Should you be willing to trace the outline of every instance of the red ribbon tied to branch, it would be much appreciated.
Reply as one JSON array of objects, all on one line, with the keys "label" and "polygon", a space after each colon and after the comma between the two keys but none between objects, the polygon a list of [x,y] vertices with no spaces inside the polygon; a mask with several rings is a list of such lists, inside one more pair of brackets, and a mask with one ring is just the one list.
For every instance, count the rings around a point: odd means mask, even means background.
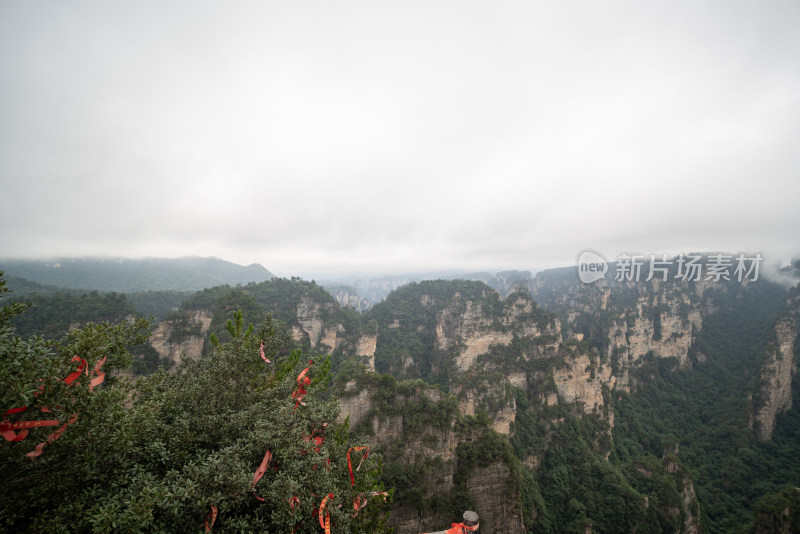
[{"label": "red ribbon tied to branch", "polygon": [[306,405],[302,400],[307,394],[306,386],[310,385],[311,379],[306,376],[314,362],[309,361],[309,366],[304,369],[298,376],[296,381],[297,385],[297,389],[292,394],[292,398],[296,400],[294,411],[296,411],[298,405]]},{"label": "red ribbon tied to branch", "polygon": [[267,363],[271,363],[271,362],[266,356],[264,350],[264,343],[262,338],[260,346],[260,355],[263,360]]},{"label": "red ribbon tied to branch", "polygon": [[76,355],[73,357],[71,361],[80,361],[78,368],[64,379],[64,382],[69,385],[73,383],[80,375],[85,369],[88,376],[88,369],[86,369],[87,364],[86,360]]},{"label": "red ribbon tied to branch", "polygon": [[206,516],[204,524],[206,532],[210,532],[217,517],[217,511],[218,511],[216,506],[211,505],[211,510]]},{"label": "red ribbon tied to branch", "polygon": [[294,513],[295,508],[299,507],[299,498],[295,495],[288,499],[287,499],[289,503],[291,512]]},{"label": "red ribbon tied to branch", "polygon": [[272,457],[271,451],[267,450],[263,459],[259,467],[255,472],[253,481],[251,487],[256,498],[263,502],[266,499],[259,496],[255,493],[255,487],[258,481],[263,477],[267,470]]},{"label": "red ribbon tied to branch", "polygon": [[328,501],[333,499],[333,493],[329,493],[326,497],[324,497],[320,505],[318,513],[320,527],[323,528],[326,534],[330,534],[330,513],[325,511]]},{"label": "red ribbon tied to branch", "polygon": [[359,451],[363,450],[365,451],[357,467],[356,466],[356,471],[359,470],[363,462],[367,457],[369,453],[369,447],[362,446],[360,447],[353,447],[348,449],[347,456],[348,468],[351,482],[351,486],[354,486],[354,482],[355,482],[350,453],[353,451]]},{"label": "red ribbon tied to branch", "polygon": [[369,497],[378,496],[382,496],[385,503],[388,496],[388,492],[382,492],[372,491],[374,492],[361,493],[354,497],[353,502],[354,513],[351,516],[355,518],[358,514],[359,510],[365,508],[369,502]]},{"label": "red ribbon tied to branch", "polygon": [[105,372],[101,371],[102,366],[105,362],[108,356],[105,356],[96,363],[92,373],[98,375],[90,381],[89,388],[90,392],[98,385],[104,382],[105,378]]}]

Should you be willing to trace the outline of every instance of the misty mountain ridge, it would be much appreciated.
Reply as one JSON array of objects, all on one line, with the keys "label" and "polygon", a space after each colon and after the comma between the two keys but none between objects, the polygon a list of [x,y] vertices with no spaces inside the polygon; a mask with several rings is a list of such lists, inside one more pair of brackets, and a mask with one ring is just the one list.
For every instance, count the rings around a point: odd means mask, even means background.
[{"label": "misty mountain ridge", "polygon": [[259,264],[243,266],[214,257],[183,257],[179,258],[146,258],[142,259],[120,258],[63,258],[48,260],[32,260],[10,259],[0,260],[0,271],[4,271],[7,276],[20,278],[43,285],[103,291],[132,292],[169,290],[194,291],[221,285],[233,285],[267,281],[276,276]]}]

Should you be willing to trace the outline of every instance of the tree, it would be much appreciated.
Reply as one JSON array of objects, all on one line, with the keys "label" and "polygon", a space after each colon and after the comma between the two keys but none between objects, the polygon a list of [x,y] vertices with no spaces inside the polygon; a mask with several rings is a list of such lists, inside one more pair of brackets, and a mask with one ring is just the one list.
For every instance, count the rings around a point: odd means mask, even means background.
[{"label": "tree", "polygon": [[[268,315],[251,336],[237,337],[204,359],[185,361],[173,372],[162,371],[136,379],[121,379],[74,396],[84,404],[69,407],[80,411],[78,419],[36,459],[25,458],[23,443],[3,443],[0,472],[5,482],[0,490],[3,526],[16,531],[149,531],[195,532],[209,527],[212,531],[319,532],[319,508],[327,495],[322,515],[328,517],[334,533],[386,531],[382,495],[372,495],[383,490],[380,480],[380,459],[350,441],[346,426],[337,425],[338,405],[321,397],[327,380],[324,362],[310,363],[297,351],[265,363],[258,354],[263,339],[266,351],[276,351],[279,339],[275,323]],[[2,373],[16,384],[36,382],[33,373],[17,377],[19,364],[28,348],[40,342],[18,340],[18,350],[1,337]],[[93,356],[109,348],[109,341],[128,342],[110,335],[125,326],[87,327],[93,334],[78,335]],[[69,344],[31,355],[34,360],[60,359],[63,365],[72,357]],[[56,382],[65,372],[57,366],[43,365],[53,378],[46,383]],[[64,399],[81,388],[83,381],[77,387],[65,386]]]}]

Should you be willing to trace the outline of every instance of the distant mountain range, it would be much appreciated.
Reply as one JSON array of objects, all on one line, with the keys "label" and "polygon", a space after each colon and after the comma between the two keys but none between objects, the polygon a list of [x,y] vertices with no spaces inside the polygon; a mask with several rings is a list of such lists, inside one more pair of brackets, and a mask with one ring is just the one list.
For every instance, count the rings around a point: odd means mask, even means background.
[{"label": "distant mountain range", "polygon": [[243,266],[213,257],[185,257],[172,259],[162,258],[130,259],[116,258],[71,258],[47,260],[0,260],[0,269],[9,277],[18,277],[44,285],[104,291],[131,292],[165,290],[194,291],[221,285],[233,285],[267,281],[276,276],[259,264]]}]

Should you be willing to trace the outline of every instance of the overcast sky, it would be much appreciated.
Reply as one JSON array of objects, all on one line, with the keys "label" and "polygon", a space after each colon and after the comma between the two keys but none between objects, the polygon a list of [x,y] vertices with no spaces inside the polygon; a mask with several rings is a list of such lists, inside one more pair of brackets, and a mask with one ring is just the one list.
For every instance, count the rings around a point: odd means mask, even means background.
[{"label": "overcast sky", "polygon": [[588,246],[612,257],[621,252],[670,253],[697,251],[763,252],[772,262],[800,254],[800,1],[758,1],[403,1],[143,2],[0,0],[0,257],[127,256],[215,256],[242,264],[257,262],[279,275],[321,276],[353,272],[395,273],[439,269],[535,269],[574,264],[577,254]]}]

